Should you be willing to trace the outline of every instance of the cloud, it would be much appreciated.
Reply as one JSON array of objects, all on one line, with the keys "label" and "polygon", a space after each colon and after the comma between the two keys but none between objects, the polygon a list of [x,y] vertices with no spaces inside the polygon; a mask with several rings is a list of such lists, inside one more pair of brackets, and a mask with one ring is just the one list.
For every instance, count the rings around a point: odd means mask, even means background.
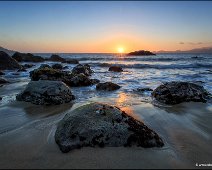
[{"label": "cloud", "polygon": [[188,44],[193,45],[200,45],[204,43],[201,42],[195,42],[197,43],[193,42],[189,42]]},{"label": "cloud", "polygon": [[208,44],[212,44],[212,42],[179,42],[179,44],[184,45],[188,44],[191,45],[199,45]]}]

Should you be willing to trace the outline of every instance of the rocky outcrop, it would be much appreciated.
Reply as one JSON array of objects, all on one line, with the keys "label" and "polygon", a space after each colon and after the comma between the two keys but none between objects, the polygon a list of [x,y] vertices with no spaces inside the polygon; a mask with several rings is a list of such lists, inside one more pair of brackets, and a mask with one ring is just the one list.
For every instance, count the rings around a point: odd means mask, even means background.
[{"label": "rocky outcrop", "polygon": [[19,69],[21,68],[21,64],[20,66],[17,61],[9,56],[8,54],[2,51],[0,51],[0,70],[10,70]]},{"label": "rocky outcrop", "polygon": [[114,83],[110,82],[106,82],[104,83],[99,83],[96,85],[96,89],[99,90],[111,91],[116,90],[122,87]]},{"label": "rocky outcrop", "polygon": [[119,147],[124,146],[126,147],[135,146],[148,148],[153,147],[162,147],[164,144],[162,140],[157,133],[150,129],[143,123],[133,118],[123,111],[116,107],[100,103],[92,103],[80,107],[70,112],[59,122],[55,135],[55,140],[59,147],[62,152],[68,152],[74,149],[89,146],[93,147],[97,146],[102,147],[106,146],[113,147]]},{"label": "rocky outcrop", "polygon": [[92,71],[90,67],[88,64],[82,65],[83,64],[79,64],[73,68],[72,71],[73,74],[78,74],[82,73],[87,76],[89,76],[93,73],[93,69]]},{"label": "rocky outcrop", "polygon": [[0,77],[0,84],[4,84],[9,83],[6,79]]},{"label": "rocky outcrop", "polygon": [[109,67],[109,70],[108,71],[118,72],[122,72],[123,70],[121,67],[117,66],[113,66]]},{"label": "rocky outcrop", "polygon": [[178,82],[174,81],[172,82],[168,82],[163,84],[158,87],[152,92],[152,96],[158,101],[162,103],[169,104],[178,104],[184,102],[188,102],[192,101],[197,102],[206,102],[209,96],[209,93],[201,86],[193,83],[185,82]]},{"label": "rocky outcrop", "polygon": [[32,71],[30,73],[31,80],[35,81],[42,80],[47,80],[62,81],[68,85],[71,86],[87,86],[92,85],[97,83],[99,82],[95,79],[91,79],[87,76],[82,73],[80,74],[75,74],[71,73],[68,71],[63,71],[51,68],[45,67],[43,68],[39,68]]},{"label": "rocky outcrop", "polygon": [[29,53],[21,53],[17,52],[11,57],[14,58],[16,61],[21,62],[43,62],[46,60],[40,56],[34,56],[33,54]]},{"label": "rocky outcrop", "polygon": [[157,55],[149,51],[141,50],[140,51],[136,51],[128,53],[127,55],[130,56],[146,56]]},{"label": "rocky outcrop", "polygon": [[63,69],[63,66],[61,64],[57,63],[58,64],[53,64],[52,67],[54,69],[59,69],[59,70]]},{"label": "rocky outcrop", "polygon": [[65,59],[56,54],[52,54],[54,55],[50,55],[52,56],[46,60],[50,61],[61,62],[65,62]]},{"label": "rocky outcrop", "polygon": [[16,98],[19,102],[20,101],[30,102],[37,105],[57,105],[70,102],[71,101],[75,98],[72,94],[71,91],[71,90],[67,85],[60,81],[53,81],[45,80],[41,80],[39,81],[31,81],[27,86],[24,91],[17,95]]}]

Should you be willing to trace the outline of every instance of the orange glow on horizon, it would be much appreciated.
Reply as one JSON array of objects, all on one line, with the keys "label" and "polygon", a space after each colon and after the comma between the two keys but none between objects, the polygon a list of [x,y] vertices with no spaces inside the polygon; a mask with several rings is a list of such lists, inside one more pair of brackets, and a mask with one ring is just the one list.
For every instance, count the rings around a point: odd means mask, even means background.
[{"label": "orange glow on horizon", "polygon": [[[2,46],[9,49],[21,52],[40,53],[121,53],[128,53],[133,51],[142,50],[148,50],[153,52],[163,50],[167,51],[182,50],[188,50],[196,47],[197,46],[192,46],[188,44],[184,45],[179,44],[179,42],[172,41],[168,40],[161,42],[157,39],[153,37],[145,35],[137,35],[136,33],[128,32],[121,32],[119,29],[119,32],[113,31],[101,35],[97,37],[92,37],[92,39],[79,39],[75,41],[69,37],[58,38],[40,39],[41,38],[35,39],[31,39],[25,38],[12,41],[5,42]],[[203,48],[204,44],[198,46]]]}]

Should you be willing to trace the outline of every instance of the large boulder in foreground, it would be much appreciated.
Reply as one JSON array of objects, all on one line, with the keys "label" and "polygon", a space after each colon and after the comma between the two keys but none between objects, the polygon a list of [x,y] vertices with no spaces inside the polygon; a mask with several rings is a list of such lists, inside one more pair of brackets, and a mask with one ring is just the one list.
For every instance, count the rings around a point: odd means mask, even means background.
[{"label": "large boulder in foreground", "polygon": [[73,74],[78,74],[82,73],[87,76],[90,76],[93,72],[93,71],[88,64],[82,65],[83,64],[79,64],[73,68],[72,71]]},{"label": "large boulder in foreground", "polygon": [[142,50],[137,51],[131,52],[126,55],[131,56],[146,56],[157,55],[153,53],[152,52],[143,50]]},{"label": "large boulder in foreground", "polygon": [[21,69],[22,67],[23,66],[19,65],[17,61],[9,56],[8,54],[2,51],[0,51],[0,70],[10,70]]},{"label": "large boulder in foreground", "polygon": [[43,62],[46,60],[40,56],[34,56],[33,54],[29,53],[21,53],[17,52],[11,57],[14,58],[16,61],[21,62]]},{"label": "large boulder in foreground", "polygon": [[152,92],[152,96],[158,101],[162,103],[169,104],[178,104],[184,102],[188,102],[192,101],[197,102],[206,102],[208,97],[209,97],[209,93],[201,86],[193,83],[185,82],[178,82],[174,81],[172,82],[168,82],[163,84],[158,87]]},{"label": "large boulder in foreground", "polygon": [[113,66],[109,67],[109,70],[108,71],[118,72],[122,72],[124,70],[119,66]]},{"label": "large boulder in foreground", "polygon": [[122,87],[114,83],[110,82],[106,82],[104,83],[99,83],[96,85],[96,89],[99,90],[111,91],[116,90]]},{"label": "large boulder in foreground", "polygon": [[53,81],[45,80],[41,80],[39,81],[30,81],[25,90],[16,96],[16,98],[19,102],[20,101],[30,102],[37,105],[57,105],[70,102],[71,101],[76,98],[72,95],[71,90],[67,85],[60,81]]},{"label": "large boulder in foreground", "polygon": [[153,147],[162,147],[164,144],[162,140],[157,133],[150,129],[143,123],[133,118],[123,111],[116,107],[100,103],[92,103],[80,107],[70,112],[59,122],[55,135],[55,140],[59,147],[62,152],[68,152],[73,149],[90,146],[93,147],[97,146],[101,147],[108,146],[112,147],[131,146],[135,146],[148,148]]},{"label": "large boulder in foreground", "polygon": [[65,62],[65,59],[56,54],[52,54],[50,58],[46,59],[50,61],[61,62]]}]

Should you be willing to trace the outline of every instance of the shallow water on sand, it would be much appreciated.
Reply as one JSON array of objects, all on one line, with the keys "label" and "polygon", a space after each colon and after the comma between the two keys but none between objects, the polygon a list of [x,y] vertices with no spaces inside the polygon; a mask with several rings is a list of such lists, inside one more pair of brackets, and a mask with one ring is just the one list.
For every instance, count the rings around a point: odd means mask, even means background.
[{"label": "shallow water on sand", "polygon": [[[102,67],[92,67],[95,72],[92,77],[100,79],[102,81],[111,81],[117,83],[123,87],[121,89],[113,92],[106,92],[96,91],[94,86],[72,88],[72,92],[76,96],[76,100],[71,103],[56,106],[39,106],[28,103],[15,101],[16,94],[23,90],[29,81],[29,71],[39,66],[39,64],[28,70],[28,72],[13,76],[13,72],[8,71],[4,77],[8,79],[11,83],[0,88],[0,96],[4,97],[0,104],[0,168],[202,168],[196,167],[196,163],[212,163],[212,103],[196,103],[192,102],[179,104],[174,106],[157,105],[153,105],[150,92],[140,93],[133,91],[139,87],[149,87],[153,89],[159,85],[162,81],[171,80],[188,79],[194,81],[205,81],[201,84],[211,93],[211,77],[209,75],[197,77],[190,75],[197,75],[197,71],[189,69],[185,70],[175,69],[171,72],[167,70],[143,69],[127,68],[123,73],[113,73],[107,72],[108,68]],[[103,102],[109,104],[118,106],[132,116],[142,121],[161,136],[164,141],[165,146],[161,148],[153,148],[147,149],[136,147],[128,148],[122,147],[90,148],[90,147],[72,151],[66,154],[61,153],[54,140],[54,134],[58,122],[63,118],[66,113],[75,108],[90,102]],[[70,69],[76,65],[68,65]],[[53,64],[53,62],[48,63]]]}]

